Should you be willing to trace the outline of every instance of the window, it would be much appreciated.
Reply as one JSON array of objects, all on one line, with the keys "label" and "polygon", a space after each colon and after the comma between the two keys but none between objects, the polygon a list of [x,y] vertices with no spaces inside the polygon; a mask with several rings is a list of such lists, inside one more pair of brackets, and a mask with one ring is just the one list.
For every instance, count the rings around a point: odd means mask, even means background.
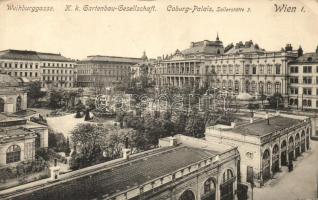
[{"label": "window", "polygon": [[290,69],[290,73],[298,73],[298,66],[291,66]]},{"label": "window", "polygon": [[246,66],[245,67],[245,74],[249,74],[249,65],[248,65]]},{"label": "window", "polygon": [[292,94],[296,94],[297,96],[298,92],[298,88],[290,88],[290,93]]},{"label": "window", "polygon": [[272,65],[268,65],[267,68],[267,74],[272,74]]},{"label": "window", "polygon": [[256,74],[256,66],[253,66],[252,71],[253,74]]},{"label": "window", "polygon": [[312,77],[308,76],[309,77],[303,77],[303,84],[312,84]]},{"label": "window", "polygon": [[303,102],[303,106],[307,107],[311,107],[312,105],[312,104],[311,100],[304,99]]},{"label": "window", "polygon": [[303,73],[312,73],[312,66],[303,66]]},{"label": "window", "polygon": [[280,67],[281,69],[280,65],[276,65],[275,70],[276,68],[276,74],[280,74]]},{"label": "window", "polygon": [[281,84],[279,83],[275,83],[275,93],[280,93],[281,89]]},{"label": "window", "polygon": [[312,93],[312,89],[310,88],[303,88],[303,94],[306,95],[311,95]]},{"label": "window", "polygon": [[267,84],[267,88],[266,86],[267,90],[267,94],[271,94],[272,92],[272,85],[269,81]]},{"label": "window", "polygon": [[262,74],[264,74],[264,65],[260,65],[259,69],[259,73]]},{"label": "window", "polygon": [[20,147],[17,145],[13,145],[9,147],[6,152],[6,162],[7,164],[20,161],[20,157],[21,151]]},{"label": "window", "polygon": [[233,74],[233,66],[231,64],[229,67],[229,74]]},{"label": "window", "polygon": [[306,95],[311,95],[311,88],[304,88],[303,90],[303,94]]},{"label": "window", "polygon": [[25,77],[27,77],[27,72],[25,72]]},{"label": "window", "polygon": [[290,83],[298,83],[298,77],[290,77]]},{"label": "window", "polygon": [[235,66],[235,74],[239,74],[239,66]]}]

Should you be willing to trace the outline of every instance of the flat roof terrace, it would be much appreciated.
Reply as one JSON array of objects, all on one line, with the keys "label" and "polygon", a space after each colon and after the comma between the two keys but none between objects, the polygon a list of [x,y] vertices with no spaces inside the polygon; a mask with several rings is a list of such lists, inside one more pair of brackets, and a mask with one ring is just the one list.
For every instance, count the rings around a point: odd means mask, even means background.
[{"label": "flat roof terrace", "polygon": [[304,120],[289,118],[290,117],[277,116],[273,117],[269,117],[269,125],[266,118],[255,122],[238,126],[232,129],[231,131],[237,133],[244,135],[250,135],[260,137],[268,134],[274,132],[278,131],[301,124]]}]

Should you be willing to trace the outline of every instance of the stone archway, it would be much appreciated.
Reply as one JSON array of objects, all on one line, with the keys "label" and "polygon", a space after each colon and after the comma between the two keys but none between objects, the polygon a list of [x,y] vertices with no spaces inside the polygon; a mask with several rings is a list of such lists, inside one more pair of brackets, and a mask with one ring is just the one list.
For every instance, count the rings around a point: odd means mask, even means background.
[{"label": "stone archway", "polygon": [[283,166],[287,166],[287,144],[286,140],[283,140],[281,144],[281,165]]},{"label": "stone archway", "polygon": [[234,200],[234,189],[233,184],[235,180],[234,175],[231,169],[227,169],[223,174],[222,184],[220,186],[220,199],[223,200]]},{"label": "stone archway", "polygon": [[277,144],[275,144],[272,151],[272,173],[274,174],[278,172],[279,172],[279,145]]},{"label": "stone archway", "polygon": [[310,145],[310,139],[311,129],[309,128],[307,128],[306,133],[307,131],[306,136],[306,141],[307,151],[309,149]]},{"label": "stone archway", "polygon": [[288,141],[288,154],[289,162],[292,162],[294,159],[294,140],[292,136],[291,136]]},{"label": "stone archway", "polygon": [[296,160],[299,155],[300,157],[300,136],[298,132],[295,137],[295,158]]},{"label": "stone archway", "polygon": [[179,200],[195,200],[195,196],[193,192],[190,190],[186,190],[186,192],[185,190],[179,198]]},{"label": "stone archway", "polygon": [[305,135],[305,131],[303,130],[301,134],[301,153],[305,152],[306,148],[305,150],[306,147],[305,140],[306,140]]},{"label": "stone archway", "polygon": [[270,171],[270,151],[267,149],[266,149],[263,154],[262,161],[262,172],[263,182],[265,182],[271,178]]},{"label": "stone archway", "polygon": [[0,113],[3,112],[4,112],[5,101],[1,98],[0,99]]},{"label": "stone archway", "polygon": [[204,182],[203,189],[203,194],[201,196],[201,200],[215,200],[216,198],[216,184],[213,178],[210,178]]}]

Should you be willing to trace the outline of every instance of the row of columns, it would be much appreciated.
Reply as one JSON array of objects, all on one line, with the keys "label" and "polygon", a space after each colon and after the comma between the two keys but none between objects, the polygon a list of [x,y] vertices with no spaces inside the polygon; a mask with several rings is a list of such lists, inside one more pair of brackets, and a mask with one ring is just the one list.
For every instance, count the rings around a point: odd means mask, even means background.
[{"label": "row of columns", "polygon": [[161,69],[163,70],[161,74],[195,74],[200,74],[200,71],[197,73],[197,69],[200,68],[200,65],[196,65],[199,63],[195,62],[178,62],[174,63],[165,63],[163,64]]},{"label": "row of columns", "polygon": [[[276,173],[274,168],[273,169],[274,163],[274,162],[278,162],[278,169],[276,170],[280,170],[283,165],[284,165],[288,166],[289,162],[291,162],[301,155],[302,152],[306,152],[309,148],[309,135],[308,133],[302,136],[301,137],[301,133],[299,133],[299,139],[295,140],[297,138],[292,136],[285,139],[280,143],[275,144],[271,150],[267,149],[263,152],[262,157],[262,169],[261,178],[262,182],[267,181],[263,179],[265,174],[266,168],[269,166],[265,166],[263,165],[267,163],[269,164],[270,178]],[[264,155],[266,151],[269,151],[270,155],[268,159],[264,160]],[[282,163],[282,156],[285,156],[285,159],[286,163]],[[274,152],[275,145],[276,146],[278,146],[278,151]],[[292,139],[292,143],[289,143],[290,139],[291,137]],[[286,146],[282,146],[282,145],[285,141]],[[299,152],[296,151],[297,148],[299,148]]]}]

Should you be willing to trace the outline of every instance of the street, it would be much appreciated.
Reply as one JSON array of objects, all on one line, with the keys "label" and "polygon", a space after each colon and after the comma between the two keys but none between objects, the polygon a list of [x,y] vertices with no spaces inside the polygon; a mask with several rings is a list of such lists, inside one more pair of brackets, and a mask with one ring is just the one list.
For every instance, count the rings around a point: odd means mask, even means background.
[{"label": "street", "polygon": [[307,152],[295,162],[295,167],[293,171],[289,173],[286,168],[281,169],[283,172],[279,174],[278,178],[271,180],[269,184],[265,184],[265,186],[261,188],[254,188],[254,200],[280,200],[284,199],[288,200],[307,199],[312,199],[317,198],[318,160],[318,141],[311,141],[311,151]]}]

